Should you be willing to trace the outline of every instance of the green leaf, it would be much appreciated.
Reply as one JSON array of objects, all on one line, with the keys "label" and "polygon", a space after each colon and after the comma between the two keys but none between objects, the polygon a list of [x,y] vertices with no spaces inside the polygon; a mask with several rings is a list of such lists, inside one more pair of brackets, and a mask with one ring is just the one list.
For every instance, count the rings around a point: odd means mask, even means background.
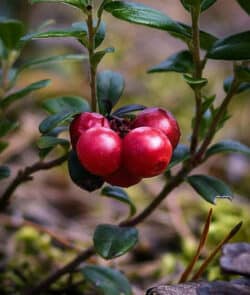
[{"label": "green leaf", "polygon": [[87,33],[87,32],[76,26],[75,27],[73,23],[72,26],[72,27],[64,29],[53,29],[43,32],[35,32],[24,36],[21,40],[25,42],[33,39],[48,38],[56,38],[73,37],[79,39],[86,37]]},{"label": "green leaf", "polygon": [[148,70],[148,73],[169,72],[187,73],[191,73],[193,70],[193,59],[191,53],[188,51],[182,51],[172,55],[164,61]]},{"label": "green leaf", "polygon": [[[237,65],[235,68],[236,75],[238,80],[242,82],[250,82],[250,67],[246,65]],[[249,64],[250,66],[250,63]]]},{"label": "green leaf", "polygon": [[250,15],[250,4],[249,0],[237,0],[237,1],[244,11],[249,15]]},{"label": "green leaf", "polygon": [[229,152],[245,154],[249,156],[250,156],[250,148],[247,146],[239,142],[232,140],[224,140],[222,141],[217,143],[212,146],[208,149],[206,153],[206,157],[209,157],[216,154],[221,153],[229,153]]},{"label": "green leaf", "polygon": [[105,5],[104,9],[109,12],[114,16],[120,19],[130,22],[147,26],[163,30],[174,33],[185,35],[185,32],[182,27],[168,16],[157,10],[142,4],[123,1],[113,1]]},{"label": "green leaf", "polygon": [[94,246],[97,253],[102,257],[106,259],[112,259],[123,255],[133,248],[136,244],[138,240],[138,233],[136,228],[128,227],[120,227],[115,225],[104,224],[98,225],[95,231],[94,236]]},{"label": "green leaf", "polygon": [[81,61],[89,59],[87,55],[79,54],[64,54],[62,55],[52,56],[48,57],[30,60],[22,65],[21,66],[18,71],[19,73],[24,70],[27,69],[46,65],[60,62],[71,61]]},{"label": "green leaf", "polygon": [[190,75],[186,74],[184,74],[183,77],[187,84],[192,88],[194,88],[199,87],[199,88],[203,87],[207,84],[208,80],[206,78],[196,79],[192,78]]},{"label": "green leaf", "polygon": [[233,195],[231,191],[222,181],[210,176],[200,175],[194,175],[187,177],[187,180],[191,186],[195,189],[197,193],[201,195],[202,199],[203,198],[210,203],[215,204],[215,199],[218,198],[227,198],[231,200]]},{"label": "green leaf", "polygon": [[4,45],[8,50],[12,50],[19,49],[20,41],[21,37],[23,36],[25,31],[24,24],[21,22],[17,20],[10,19],[0,18],[0,38],[2,41]]},{"label": "green leaf", "polygon": [[41,133],[45,134],[47,133],[59,125],[63,124],[64,123],[73,117],[78,112],[66,111],[62,111],[62,112],[51,115],[44,119],[39,126],[39,129]]},{"label": "green leaf", "polygon": [[[233,80],[233,76],[232,76],[228,77],[228,78],[224,80],[224,86],[223,84],[224,90],[227,94],[231,88],[231,87]],[[239,86],[237,90],[237,93],[240,93],[250,89],[250,82],[242,82]]]},{"label": "green leaf", "polygon": [[9,177],[11,173],[9,167],[5,166],[0,166],[0,180],[4,179]]},{"label": "green leaf", "polygon": [[122,75],[116,72],[108,71],[110,70],[104,70],[106,71],[99,72],[97,76],[97,92],[98,102],[100,113],[105,115],[106,114],[110,113],[113,107],[119,100],[123,92],[125,84]]},{"label": "green leaf", "polygon": [[114,116],[123,117],[123,116],[131,113],[134,112],[138,111],[143,110],[147,107],[144,106],[139,104],[130,104],[132,105],[127,105],[117,109],[111,114]]},{"label": "green leaf", "polygon": [[2,141],[0,141],[0,153],[2,153],[8,146],[9,145],[8,142]]},{"label": "green leaf", "polygon": [[101,291],[103,295],[132,295],[132,290],[127,278],[124,277],[122,273],[114,269],[109,268],[107,267],[91,265],[88,265],[82,268],[82,272],[86,280],[93,284],[97,289]]},{"label": "green leaf", "polygon": [[18,122],[7,120],[9,119],[1,119],[0,122],[0,137],[2,137],[9,133],[10,132],[14,130],[19,126]]},{"label": "green leaf", "polygon": [[42,81],[35,82],[7,96],[2,100],[0,102],[0,106],[1,108],[5,108],[15,101],[16,101],[26,96],[32,92],[38,90],[47,86],[50,84],[50,80],[40,80]]},{"label": "green leaf", "polygon": [[176,148],[173,153],[170,164],[169,163],[168,170],[175,166],[176,165],[180,163],[181,163],[186,160],[190,157],[189,148],[187,145],[182,144],[178,144]]},{"label": "green leaf", "polygon": [[130,209],[130,216],[134,215],[136,212],[136,208],[126,191],[119,187],[113,186],[107,186],[102,189],[102,195],[113,198],[114,199],[129,205]]},{"label": "green leaf", "polygon": [[49,113],[54,114],[61,112],[67,112],[80,113],[88,111],[90,111],[90,108],[88,103],[84,98],[76,96],[65,96],[61,97],[58,97],[50,99],[45,100],[42,104],[42,107],[49,112]]},{"label": "green leaf", "polygon": [[241,33],[237,34],[221,39],[214,43],[213,47],[212,47],[208,53],[208,58],[212,59],[229,60],[245,60],[250,59],[250,31],[246,31]]},{"label": "green leaf", "polygon": [[108,47],[110,48],[107,48],[103,50],[95,52],[95,53],[92,58],[91,60],[91,64],[95,67],[100,63],[104,56],[108,53],[113,53],[115,51],[113,47]]},{"label": "green leaf", "polygon": [[206,10],[216,2],[218,0],[200,0],[202,1],[198,0],[199,1],[195,0],[181,0],[182,5],[183,5],[186,10],[190,11],[191,6],[196,5],[200,5],[201,12],[205,11]]},{"label": "green leaf", "polygon": [[69,147],[69,141],[65,139],[61,138],[59,138],[51,136],[41,136],[37,142],[37,146],[41,149],[53,148],[58,145],[62,146],[63,148],[68,149]]},{"label": "green leaf", "polygon": [[48,2],[55,3],[61,3],[73,6],[78,8],[82,8],[86,7],[87,3],[87,1],[85,0],[30,0],[31,4],[40,3],[50,3]]}]

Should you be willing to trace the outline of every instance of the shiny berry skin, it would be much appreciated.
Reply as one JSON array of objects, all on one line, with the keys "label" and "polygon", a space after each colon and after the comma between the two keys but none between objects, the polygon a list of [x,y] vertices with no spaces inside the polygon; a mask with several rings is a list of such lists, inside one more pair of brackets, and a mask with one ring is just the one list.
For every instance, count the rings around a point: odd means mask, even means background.
[{"label": "shiny berry skin", "polygon": [[109,123],[107,119],[103,116],[100,114],[92,112],[85,112],[76,116],[73,120],[70,125],[70,135],[72,146],[75,150],[77,142],[81,134],[85,131],[91,128],[96,127],[103,127],[110,128]]},{"label": "shiny berry skin", "polygon": [[172,146],[174,150],[179,141],[181,135],[179,126],[176,120],[172,114],[168,111],[164,110],[165,109],[155,107],[151,107],[144,110],[137,116],[133,123],[133,128],[135,128],[145,126],[152,127],[158,129],[160,129],[169,139],[172,145]]},{"label": "shiny berry skin", "polygon": [[170,142],[166,136],[159,130],[154,128],[148,127],[140,127],[134,129],[127,134],[123,140],[123,162],[125,166],[129,172],[140,177],[152,177],[157,175],[163,172],[166,168],[171,159],[172,153],[172,146]]},{"label": "shiny berry skin", "polygon": [[138,183],[141,181],[141,177],[140,177],[133,175],[129,172],[128,172],[126,168],[122,166],[117,171],[112,174],[103,178],[108,183],[115,186],[125,187],[129,187]]},{"label": "shiny berry skin", "polygon": [[76,147],[77,154],[80,161],[84,168],[90,172],[96,175],[103,176],[111,174],[115,172],[119,167],[121,162],[122,142],[119,136],[112,130],[107,128],[101,127],[95,127],[87,130],[83,132],[78,141]]}]

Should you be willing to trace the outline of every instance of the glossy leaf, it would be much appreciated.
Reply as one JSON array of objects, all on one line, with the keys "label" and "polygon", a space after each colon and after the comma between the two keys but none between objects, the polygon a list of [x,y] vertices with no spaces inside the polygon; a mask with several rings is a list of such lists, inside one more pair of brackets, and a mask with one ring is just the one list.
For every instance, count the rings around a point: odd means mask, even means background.
[{"label": "glossy leaf", "polygon": [[91,61],[92,65],[95,67],[99,66],[98,65],[106,54],[108,53],[112,53],[114,52],[114,48],[112,47],[108,47],[110,48],[107,48],[103,50],[95,52],[95,53],[92,58]]},{"label": "glossy leaf", "polygon": [[[224,89],[224,90],[227,94],[230,89],[233,81],[233,77],[231,76],[226,79],[225,80],[223,85]],[[240,93],[250,89],[250,82],[242,82],[239,86],[237,90],[237,93]]]},{"label": "glossy leaf", "polygon": [[191,73],[193,69],[193,59],[191,53],[188,51],[182,51],[172,55],[164,61],[148,70],[148,73],[169,72],[190,73]]},{"label": "glossy leaf", "polygon": [[39,128],[40,132],[44,134],[47,133],[56,127],[64,123],[68,120],[72,118],[77,112],[67,111],[62,111],[62,112],[51,115],[43,120],[39,126]]},{"label": "glossy leaf", "polygon": [[208,53],[208,58],[212,59],[229,60],[245,60],[250,59],[250,31],[246,31],[241,33],[230,36],[223,39],[221,39],[214,43],[213,47],[212,47]]},{"label": "glossy leaf", "polygon": [[189,11],[190,11],[190,7],[192,7],[192,5],[196,5],[196,6],[200,5],[200,9],[202,12],[206,10],[216,2],[218,0],[198,0],[200,1],[194,0],[181,0],[182,5]]},{"label": "glossy leaf", "polygon": [[18,71],[19,72],[23,71],[25,69],[34,68],[40,66],[44,66],[50,64],[61,62],[70,61],[81,61],[89,59],[87,55],[79,54],[64,54],[62,55],[53,56],[42,58],[36,59],[32,59],[23,64]]},{"label": "glossy leaf", "polygon": [[54,147],[58,145],[59,145],[67,149],[68,147],[69,149],[69,141],[65,139],[61,138],[59,138],[51,136],[41,136],[37,142],[37,146],[41,149],[53,148]]},{"label": "glossy leaf", "polygon": [[114,116],[123,117],[123,116],[131,113],[134,112],[138,111],[143,110],[147,107],[144,106],[139,104],[130,104],[132,105],[127,105],[117,109],[111,114]]},{"label": "glossy leaf", "polygon": [[189,148],[187,145],[182,144],[178,144],[176,148],[173,153],[170,164],[169,163],[168,170],[175,166],[176,165],[180,163],[181,163],[186,160],[190,157]]},{"label": "glossy leaf", "polygon": [[191,88],[200,87],[200,88],[205,86],[207,84],[208,80],[206,78],[196,79],[192,78],[190,75],[186,74],[184,74],[183,77],[186,82]]},{"label": "glossy leaf", "polygon": [[9,50],[14,50],[19,48],[20,42],[21,37],[24,35],[25,31],[23,23],[17,20],[10,19],[0,18],[0,38],[2,41],[5,47]]},{"label": "glossy leaf", "polygon": [[106,259],[112,259],[116,257],[122,256],[134,247],[138,240],[138,233],[136,228],[128,227],[120,227],[115,225],[104,224],[98,225],[95,231],[94,236],[94,246],[97,253],[102,257]]},{"label": "glossy leaf", "polygon": [[134,215],[136,212],[136,208],[126,191],[119,187],[113,186],[107,186],[102,189],[102,195],[109,197],[129,205],[130,209],[130,216]]},{"label": "glossy leaf", "polygon": [[23,88],[7,96],[1,101],[0,102],[0,106],[1,108],[5,108],[9,106],[12,103],[26,96],[32,92],[38,90],[47,86],[50,84],[50,80],[40,80],[42,81],[35,82],[26,87]]},{"label": "glossy leaf", "polygon": [[118,102],[123,92],[125,84],[124,80],[121,74],[116,72],[108,71],[110,70],[106,70],[99,73],[98,72],[97,79],[97,92],[98,102],[100,113],[105,115],[106,114],[110,113],[115,104]]},{"label": "glossy leaf", "polygon": [[104,9],[109,12],[114,16],[120,19],[130,22],[147,26],[171,32],[180,34],[185,35],[185,32],[182,27],[168,16],[157,10],[142,4],[123,1],[113,1],[105,5]]},{"label": "glossy leaf", "polygon": [[225,183],[218,179],[210,176],[202,175],[193,175],[186,178],[189,183],[196,191],[200,196],[210,203],[215,204],[216,197],[217,198],[226,198],[231,200],[233,196],[232,192],[231,191]]},{"label": "glossy leaf", "polygon": [[124,277],[122,273],[114,269],[108,268],[108,267],[92,265],[87,265],[82,268],[82,272],[84,276],[85,280],[86,280],[94,285],[97,289],[101,291],[103,295],[132,295],[132,290],[130,285],[126,277]]},{"label": "glossy leaf", "polygon": [[10,132],[16,129],[18,126],[19,125],[18,122],[14,121],[9,121],[11,120],[5,119],[4,118],[0,120],[0,137],[2,137],[6,135]]},{"label": "glossy leaf", "polygon": [[85,0],[31,0],[29,1],[33,4],[38,3],[61,3],[73,6],[79,8],[81,8],[86,7],[87,3],[87,1]]},{"label": "glossy leaf", "polygon": [[243,10],[249,15],[250,15],[250,1],[248,0],[237,0],[237,1]]},{"label": "glossy leaf", "polygon": [[0,166],[0,180],[4,179],[9,177],[11,173],[9,167],[5,166]]},{"label": "glossy leaf", "polygon": [[239,142],[232,140],[224,140],[222,141],[217,143],[213,145],[208,149],[206,153],[206,157],[209,157],[216,154],[221,153],[229,153],[229,152],[245,154],[249,156],[250,156],[250,148],[247,146]]},{"label": "glossy leaf", "polygon": [[49,113],[54,114],[65,111],[65,112],[69,112],[78,113],[85,112],[90,110],[89,104],[88,103],[84,98],[76,96],[64,96],[62,97],[58,97],[50,99],[45,100],[42,104],[42,107],[48,111]]},{"label": "glossy leaf", "polygon": [[239,65],[235,67],[235,70],[237,78],[240,82],[250,82],[250,62],[248,66],[246,65]]}]

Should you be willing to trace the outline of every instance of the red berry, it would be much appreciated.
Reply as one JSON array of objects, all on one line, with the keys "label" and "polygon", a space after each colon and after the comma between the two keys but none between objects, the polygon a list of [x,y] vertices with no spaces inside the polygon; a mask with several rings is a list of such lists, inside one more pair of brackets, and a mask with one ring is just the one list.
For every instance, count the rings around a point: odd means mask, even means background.
[{"label": "red berry", "polygon": [[78,157],[82,165],[90,172],[96,175],[103,176],[111,174],[115,172],[119,167],[121,162],[121,158],[122,142],[119,136],[112,130],[107,128],[101,127],[95,127],[89,129],[82,134],[79,139],[76,148]]},{"label": "red berry", "polygon": [[109,123],[107,119],[103,116],[100,114],[92,112],[93,113],[88,112],[84,112],[76,116],[73,120],[70,125],[70,132],[71,142],[74,149],[76,148],[76,145],[79,138],[82,133],[87,130],[94,127],[103,127],[110,128]]},{"label": "red berry", "polygon": [[170,142],[166,136],[159,130],[154,128],[148,127],[139,127],[129,132],[125,137],[123,141],[123,161],[125,166],[129,172],[135,175],[142,177],[152,177],[157,175],[163,172],[167,166],[171,159],[172,153],[172,146]]},{"label": "red berry", "polygon": [[177,145],[179,141],[181,135],[179,126],[176,120],[172,114],[170,112],[163,109],[162,108],[152,107],[153,108],[148,108],[143,111],[138,115],[133,124],[133,128],[135,128],[145,126],[154,127],[152,128],[160,129],[169,139],[174,149]]},{"label": "red berry", "polygon": [[122,166],[117,171],[110,175],[105,177],[104,180],[108,183],[112,185],[123,187],[129,187],[138,183],[141,181],[141,177],[140,177],[133,175],[129,172],[128,172],[126,168]]}]

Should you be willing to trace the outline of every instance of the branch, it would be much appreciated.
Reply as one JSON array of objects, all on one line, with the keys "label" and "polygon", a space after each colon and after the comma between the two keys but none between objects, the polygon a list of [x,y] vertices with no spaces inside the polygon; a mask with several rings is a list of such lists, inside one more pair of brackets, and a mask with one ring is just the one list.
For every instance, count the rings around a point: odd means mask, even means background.
[{"label": "branch", "polygon": [[42,170],[47,170],[49,169],[60,165],[67,160],[68,156],[67,154],[66,154],[54,160],[47,162],[38,161],[31,166],[29,166],[19,171],[18,172],[16,176],[8,186],[2,195],[0,199],[0,211],[3,211],[8,206],[10,198],[19,185],[25,182],[32,180],[32,174]]}]

